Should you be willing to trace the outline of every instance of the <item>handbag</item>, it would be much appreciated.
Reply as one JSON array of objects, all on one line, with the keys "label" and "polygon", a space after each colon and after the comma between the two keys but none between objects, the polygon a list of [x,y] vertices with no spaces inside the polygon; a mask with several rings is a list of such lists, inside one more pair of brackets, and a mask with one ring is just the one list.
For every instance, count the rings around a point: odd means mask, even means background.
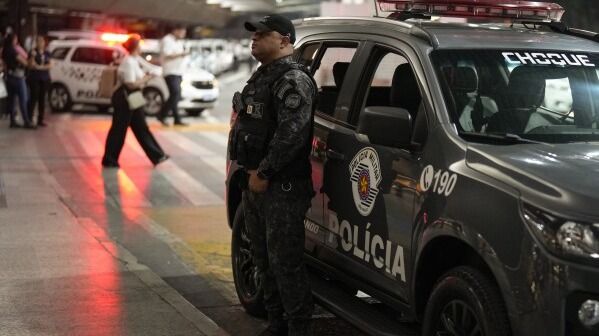
[{"label": "handbag", "polygon": [[146,101],[141,91],[135,91],[133,92],[128,94],[127,96],[127,100],[130,110],[136,110],[146,105]]},{"label": "handbag", "polygon": [[3,79],[2,80],[2,76],[0,76],[0,99],[6,98],[8,95],[7,91],[6,86]]}]

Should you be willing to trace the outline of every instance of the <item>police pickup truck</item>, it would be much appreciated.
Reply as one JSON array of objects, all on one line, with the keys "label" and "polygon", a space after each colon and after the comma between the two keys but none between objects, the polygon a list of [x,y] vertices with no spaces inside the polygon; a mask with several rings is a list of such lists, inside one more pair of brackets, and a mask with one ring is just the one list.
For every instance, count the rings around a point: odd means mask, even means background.
[{"label": "police pickup truck", "polygon": [[[313,183],[317,193],[305,218],[305,258],[311,272],[314,295],[325,306],[369,334],[378,335],[569,335],[599,335],[599,35],[567,27],[560,20],[565,9],[556,4],[524,1],[448,0],[377,0],[377,9],[389,17],[305,19],[296,23],[298,37],[295,60],[309,66],[318,84],[312,155]],[[262,314],[260,285],[256,280],[240,204],[240,170],[235,162],[228,162],[227,212],[232,230],[232,259],[235,283],[240,301],[250,314]],[[419,322],[422,331],[409,327],[407,322]]]}]

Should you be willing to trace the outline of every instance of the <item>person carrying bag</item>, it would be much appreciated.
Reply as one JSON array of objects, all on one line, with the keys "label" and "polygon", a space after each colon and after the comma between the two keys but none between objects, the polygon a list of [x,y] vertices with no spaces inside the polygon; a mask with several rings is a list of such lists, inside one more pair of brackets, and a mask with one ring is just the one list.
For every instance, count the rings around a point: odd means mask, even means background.
[{"label": "person carrying bag", "polygon": [[113,92],[111,100],[114,110],[112,122],[106,141],[105,151],[102,161],[103,167],[119,167],[118,160],[125,141],[127,129],[131,128],[137,140],[152,163],[156,165],[170,158],[164,152],[150,131],[145,119],[145,100],[143,96],[142,89],[155,75],[145,74],[140,64],[140,44],[141,38],[137,35],[133,35],[122,45],[130,54],[124,57],[117,70],[117,76],[119,80],[118,88]]}]

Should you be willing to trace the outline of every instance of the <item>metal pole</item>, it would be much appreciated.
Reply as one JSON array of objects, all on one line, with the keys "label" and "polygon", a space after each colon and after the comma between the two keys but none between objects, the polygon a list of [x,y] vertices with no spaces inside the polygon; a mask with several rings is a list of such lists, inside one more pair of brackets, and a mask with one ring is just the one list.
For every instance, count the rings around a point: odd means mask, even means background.
[{"label": "metal pole", "polygon": [[[34,40],[38,35],[38,14],[37,12],[33,12],[31,15],[31,34]],[[35,39],[34,42],[35,44]]]}]

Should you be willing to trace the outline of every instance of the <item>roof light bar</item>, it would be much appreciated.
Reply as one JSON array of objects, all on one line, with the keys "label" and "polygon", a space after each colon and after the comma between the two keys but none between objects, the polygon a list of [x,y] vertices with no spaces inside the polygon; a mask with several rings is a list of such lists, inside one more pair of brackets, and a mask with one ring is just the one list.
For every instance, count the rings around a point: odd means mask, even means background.
[{"label": "roof light bar", "polygon": [[544,21],[560,21],[565,11],[560,5],[553,3],[532,1],[498,0],[493,1],[489,0],[376,0],[381,11],[386,12],[407,13],[442,16],[473,17],[520,19]]},{"label": "roof light bar", "polygon": [[100,39],[105,42],[112,43],[123,43],[127,41],[130,36],[129,34],[112,33],[106,32],[102,33]]}]

